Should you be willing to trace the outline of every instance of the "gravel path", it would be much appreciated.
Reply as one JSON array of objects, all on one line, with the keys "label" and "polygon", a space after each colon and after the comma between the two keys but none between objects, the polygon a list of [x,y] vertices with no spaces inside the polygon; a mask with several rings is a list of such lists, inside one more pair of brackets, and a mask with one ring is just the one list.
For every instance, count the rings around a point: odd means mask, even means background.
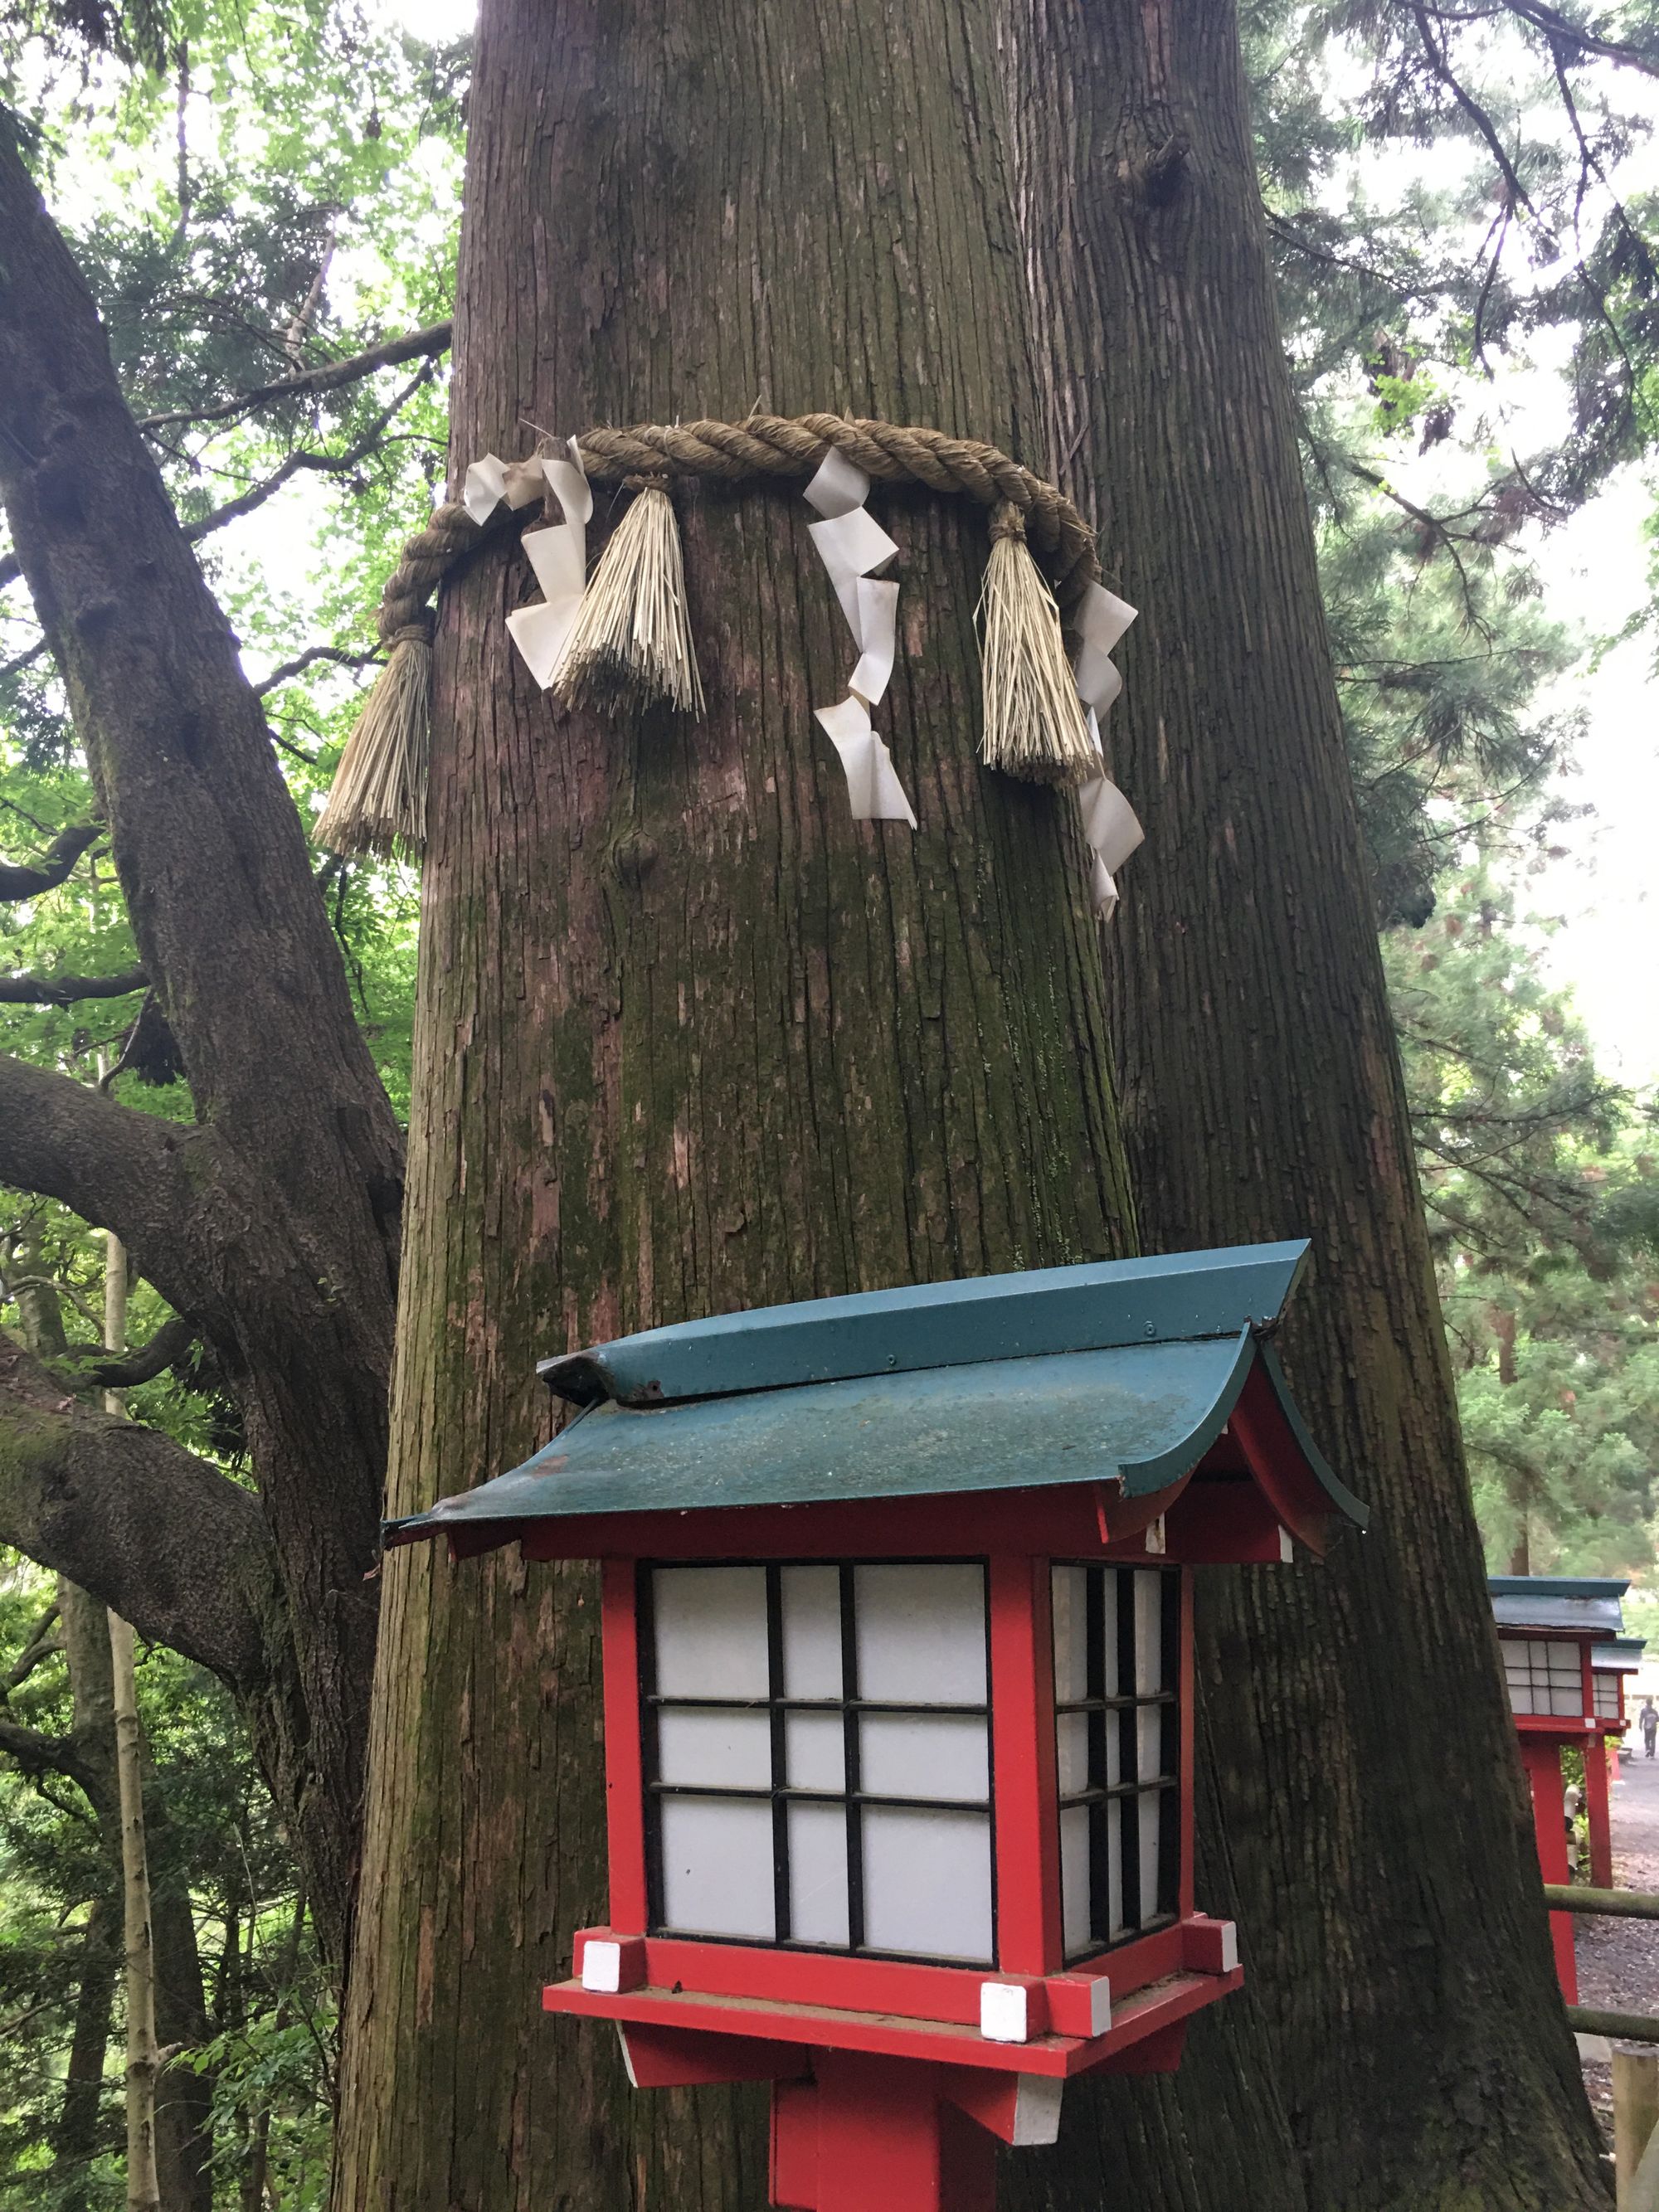
[{"label": "gravel path", "polygon": [[[1579,2001],[1587,2007],[1659,2014],[1659,1922],[1584,1915],[1576,1919]],[[1634,1747],[1613,1788],[1611,1819],[1615,1887],[1659,1893],[1659,1760],[1643,1756],[1639,1731],[1633,1727],[1628,1741]],[[1583,2067],[1586,2087],[1607,2138],[1611,2143],[1611,2071],[1608,2064],[1586,2057]]]}]

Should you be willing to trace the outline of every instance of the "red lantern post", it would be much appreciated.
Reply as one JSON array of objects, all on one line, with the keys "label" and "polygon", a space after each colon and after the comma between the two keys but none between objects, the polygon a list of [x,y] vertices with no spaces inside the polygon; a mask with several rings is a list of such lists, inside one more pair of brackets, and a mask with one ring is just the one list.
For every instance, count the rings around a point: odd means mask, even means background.
[{"label": "red lantern post", "polygon": [[[1623,1733],[1622,1675],[1611,1665],[1608,1635],[1617,1639],[1627,1581],[1507,1576],[1488,1580],[1510,1693],[1531,1796],[1540,1872],[1546,1884],[1565,1884],[1571,1877],[1561,1753],[1571,1747],[1582,1753],[1592,1883],[1611,1887],[1613,1876],[1607,1743]],[[1577,2002],[1572,1915],[1552,1913],[1551,1929],[1559,1984],[1567,2003]]]}]

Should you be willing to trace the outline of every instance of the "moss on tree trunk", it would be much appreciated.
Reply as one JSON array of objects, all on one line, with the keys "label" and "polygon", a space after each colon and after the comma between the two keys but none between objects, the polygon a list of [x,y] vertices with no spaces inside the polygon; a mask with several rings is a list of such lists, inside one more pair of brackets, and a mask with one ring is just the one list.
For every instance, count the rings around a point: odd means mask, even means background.
[{"label": "moss on tree trunk", "polygon": [[[1083,856],[1070,804],[981,772],[975,609],[988,549],[982,516],[921,495],[878,501],[902,549],[902,658],[880,719],[922,825],[858,824],[811,709],[842,696],[855,655],[793,490],[679,497],[708,719],[609,724],[556,710],[517,664],[501,616],[531,591],[520,561],[486,556],[447,602],[438,642],[438,701],[391,1499],[398,1512],[497,1471],[549,1433],[536,1357],[685,1314],[1122,1252],[1130,1238]],[[493,0],[481,22],[459,302],[453,463],[526,448],[522,416],[552,427],[824,406],[933,423],[1022,450],[1036,426],[1023,283],[1008,206],[993,59],[958,0],[907,5],[559,9]],[[751,2094],[632,2098],[610,2039],[544,2021],[537,1991],[567,1961],[572,1929],[604,1909],[595,1609],[586,1574],[481,1561],[457,1572],[424,1549],[388,1559],[362,1936],[356,1957],[339,2202],[358,2208],[759,2205],[765,2198],[762,2100]]]}]

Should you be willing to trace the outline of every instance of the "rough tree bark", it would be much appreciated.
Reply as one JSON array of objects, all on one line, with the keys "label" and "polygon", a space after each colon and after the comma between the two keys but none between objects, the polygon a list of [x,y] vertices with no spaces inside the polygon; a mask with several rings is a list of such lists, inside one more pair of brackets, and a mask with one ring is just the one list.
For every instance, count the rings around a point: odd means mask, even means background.
[{"label": "rough tree bark", "polygon": [[[143,968],[186,1066],[199,1122],[191,1129],[129,1112],[61,1079],[0,1061],[0,1176],[54,1197],[122,1237],[141,1272],[210,1344],[241,1404],[275,1568],[273,1618],[249,1621],[235,1637],[242,1655],[286,1653],[263,1689],[262,1748],[306,1864],[321,1942],[341,1955],[352,1893],[375,1616],[374,1570],[386,1436],[402,1168],[398,1133],[349,1004],[343,965],[310,876],[304,841],[229,629],[201,574],[115,380],[94,302],[13,148],[0,133],[0,488],[17,556],[66,690],[99,797]],[[149,1594],[95,1528],[73,1528],[40,1489],[40,1464],[59,1449],[37,1397],[19,1450],[0,1449],[0,1488],[45,1498],[33,1525],[64,1539],[64,1556],[43,1555],[167,1641]],[[192,1587],[195,1571],[172,1510],[145,1538],[164,1593]],[[182,1630],[198,1651],[225,1624],[210,1619]],[[84,1466],[84,1428],[62,1443]]]},{"label": "rough tree bark", "polygon": [[[519,560],[486,555],[447,601],[441,624],[391,1507],[403,1512],[499,1469],[549,1433],[535,1356],[690,1312],[1112,1254],[1128,1235],[1099,1010],[1101,982],[1073,807],[980,770],[975,608],[988,551],[984,517],[930,498],[877,500],[903,548],[902,655],[883,720],[922,826],[857,825],[811,708],[843,696],[853,653],[793,494],[684,498],[686,567],[709,714],[611,725],[556,712],[515,663],[501,618],[528,589]],[[553,427],[825,406],[937,424],[1023,449],[1035,390],[990,52],[963,0],[658,9],[489,0],[480,23],[459,295],[452,461],[524,449],[523,416]],[[336,2203],[351,2212],[760,2205],[767,2194],[761,2099],[629,2096],[611,2039],[546,2024],[536,1993],[603,1899],[594,1608],[587,1574],[477,1562],[458,1573],[422,1550],[387,1559],[360,1940],[353,1971]]]},{"label": "rough tree bark", "polygon": [[[1309,1233],[1316,1267],[1290,1320],[1285,1354],[1310,1425],[1374,1507],[1371,1532],[1319,1574],[1209,1576],[1200,1612],[1202,1674],[1224,1823],[1234,1837],[1239,1918],[1268,2034],[1263,2057],[1284,2085],[1310,2203],[1321,2212],[1587,2206],[1604,2203],[1595,2139],[1553,1971],[1515,1741],[1499,1673],[1331,666],[1255,173],[1233,9],[1212,0],[1154,0],[1132,9],[1059,0],[998,0],[1017,135],[1019,204],[1037,325],[1049,340],[1050,454],[1100,528],[1141,618],[1124,646],[1125,693],[1109,726],[1115,767],[1147,827],[1147,845],[1108,949],[1114,1039],[1141,1224],[1152,1249]],[[1197,2128],[1217,2083],[1201,2045],[1178,2099]]]}]

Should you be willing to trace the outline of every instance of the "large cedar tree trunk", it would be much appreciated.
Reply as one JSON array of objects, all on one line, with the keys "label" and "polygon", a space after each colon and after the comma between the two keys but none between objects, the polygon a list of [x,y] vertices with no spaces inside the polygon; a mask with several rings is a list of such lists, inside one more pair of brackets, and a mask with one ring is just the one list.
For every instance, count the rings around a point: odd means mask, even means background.
[{"label": "large cedar tree trunk", "polygon": [[[1361,1490],[1391,1407],[1377,1566],[1218,1600],[1206,1655],[1248,1927],[1276,2038],[1246,2000],[1203,2026],[1185,2081],[1107,2083],[1071,2096],[1060,2148],[1006,2161],[1006,2204],[1327,2212],[1334,2136],[1390,2204],[1389,2171],[1433,2175],[1443,2205],[1572,2202],[1587,2173],[1555,2042],[1528,2075],[1512,2036],[1458,2051],[1459,2015],[1488,2027],[1492,1980],[1543,2002],[1511,1808],[1475,1803],[1505,1757],[1468,1514],[1455,1493],[1433,1308],[1336,730],[1227,17],[1204,30],[1200,71],[1158,8],[1111,19],[1128,52],[1091,54],[1084,26],[967,0],[816,0],[672,13],[487,0],[481,31],[459,314],[454,460],[523,448],[524,427],[830,405],[979,433],[1042,463],[1063,408],[1092,459],[1104,361],[1142,497],[1109,509],[1107,549],[1158,629],[1130,659],[1136,732],[1163,733],[1140,767],[1154,837],[1127,884],[1129,910],[1162,887],[1119,949],[1158,984],[1164,1029],[1123,1043],[1140,1117],[1180,1141],[1138,1158],[1163,1245],[1314,1230],[1339,1293],[1299,1340],[1328,1443]],[[854,828],[809,709],[842,694],[848,644],[790,497],[683,497],[693,612],[712,704],[707,723],[605,726],[550,708],[515,664],[501,618],[529,589],[517,560],[486,555],[447,601],[443,627],[391,1504],[404,1512],[499,1470],[547,1432],[534,1356],[682,1314],[1121,1249],[1127,1232],[1070,805],[986,777],[972,760],[978,701],[970,623],[983,537],[933,501],[882,501],[904,546],[903,656],[885,721],[922,829]],[[604,1899],[592,1589],[586,1575],[419,1553],[388,1562],[361,1937],[351,1997],[337,2202],[342,2208],[755,2207],[765,2197],[758,2095],[629,2098],[605,2038],[539,2019],[535,1991]],[[1142,120],[1148,52],[1218,144],[1207,242],[1167,234],[1183,163],[1170,132],[1087,147],[1074,190],[1054,79],[1091,65]],[[1439,1656],[1414,1676],[1425,1734],[1460,1654],[1469,1685],[1471,1771],[1401,1784],[1407,1751],[1382,1746],[1401,1617],[1351,1610],[1377,1581]],[[1539,2094],[1543,2196],[1508,2189],[1492,2106],[1523,2079]],[[1518,1964],[1466,1959],[1457,1936],[1480,1853]],[[1346,2037],[1318,2091],[1344,2100],[1328,2138],[1279,2057]],[[1317,1035],[1348,1022],[1330,1080],[1284,1018],[1257,1006],[1321,999]],[[1350,1975],[1345,2021],[1333,2013],[1352,1926],[1385,1991],[1376,2018]],[[1459,2094],[1421,2151],[1385,2108],[1398,2082],[1420,2131],[1434,2081]],[[1437,1907],[1425,1869],[1461,1819],[1475,1831]],[[1401,1473],[1433,1437],[1437,1480],[1420,1524]],[[1098,196],[1116,192],[1120,265],[1060,264],[1111,230]],[[1251,698],[1247,744],[1224,725],[1242,655]],[[1393,1808],[1358,1808],[1378,1791],[1344,1757],[1376,1758]],[[1407,1996],[1430,2058],[1399,2055]],[[1052,144],[1008,93],[1050,101]],[[1215,1896],[1232,1885],[1218,1832],[1206,1871]],[[1209,1053],[1220,998],[1237,1058]],[[1285,794],[1232,764],[1277,759]],[[1386,1929],[1426,1963],[1378,1954]],[[1287,2105],[1315,2163],[1301,2179]]]},{"label": "large cedar tree trunk", "polygon": [[[680,498],[708,719],[607,724],[556,710],[517,665],[501,617],[530,588],[519,559],[486,554],[447,599],[439,635],[437,714],[390,1504],[402,1513],[505,1468],[550,1432],[536,1356],[690,1314],[1121,1252],[1129,1232],[1107,1073],[1098,956],[1072,805],[981,771],[975,609],[988,548],[983,514],[927,497],[878,501],[902,548],[902,659],[882,720],[922,826],[857,825],[811,708],[842,696],[854,653],[793,491]],[[452,461],[526,449],[525,416],[551,427],[830,406],[978,434],[1019,453],[1036,431],[1028,326],[1000,130],[994,58],[963,0],[815,0],[673,10],[489,0],[480,26],[459,295]],[[546,2022],[538,1985],[566,1967],[572,1929],[605,1908],[593,1586],[586,1572],[446,1559],[425,1547],[387,1559],[360,1936],[352,1979],[337,2203],[353,2212],[757,2206],[766,2199],[761,2095],[630,2096],[611,2038]]]},{"label": "large cedar tree trunk", "polygon": [[[1201,1674],[1246,1954],[1316,2212],[1571,2207],[1604,2203],[1595,2138],[1552,1967],[1531,1833],[1499,1673],[1330,661],[1255,177],[1233,9],[1213,0],[1154,0],[1133,9],[1064,0],[999,0],[1018,135],[1018,204],[1050,382],[1049,457],[1097,524],[1142,617],[1124,646],[1125,693],[1110,724],[1115,767],[1148,831],[1108,953],[1112,1027],[1140,1224],[1148,1249],[1310,1234],[1316,1265],[1289,1320],[1285,1352],[1299,1400],[1324,1448],[1374,1509],[1371,1531],[1319,1574],[1209,1574],[1200,1600]],[[1203,2038],[1179,2087],[1193,2127],[1202,2127],[1217,2080]]]}]

